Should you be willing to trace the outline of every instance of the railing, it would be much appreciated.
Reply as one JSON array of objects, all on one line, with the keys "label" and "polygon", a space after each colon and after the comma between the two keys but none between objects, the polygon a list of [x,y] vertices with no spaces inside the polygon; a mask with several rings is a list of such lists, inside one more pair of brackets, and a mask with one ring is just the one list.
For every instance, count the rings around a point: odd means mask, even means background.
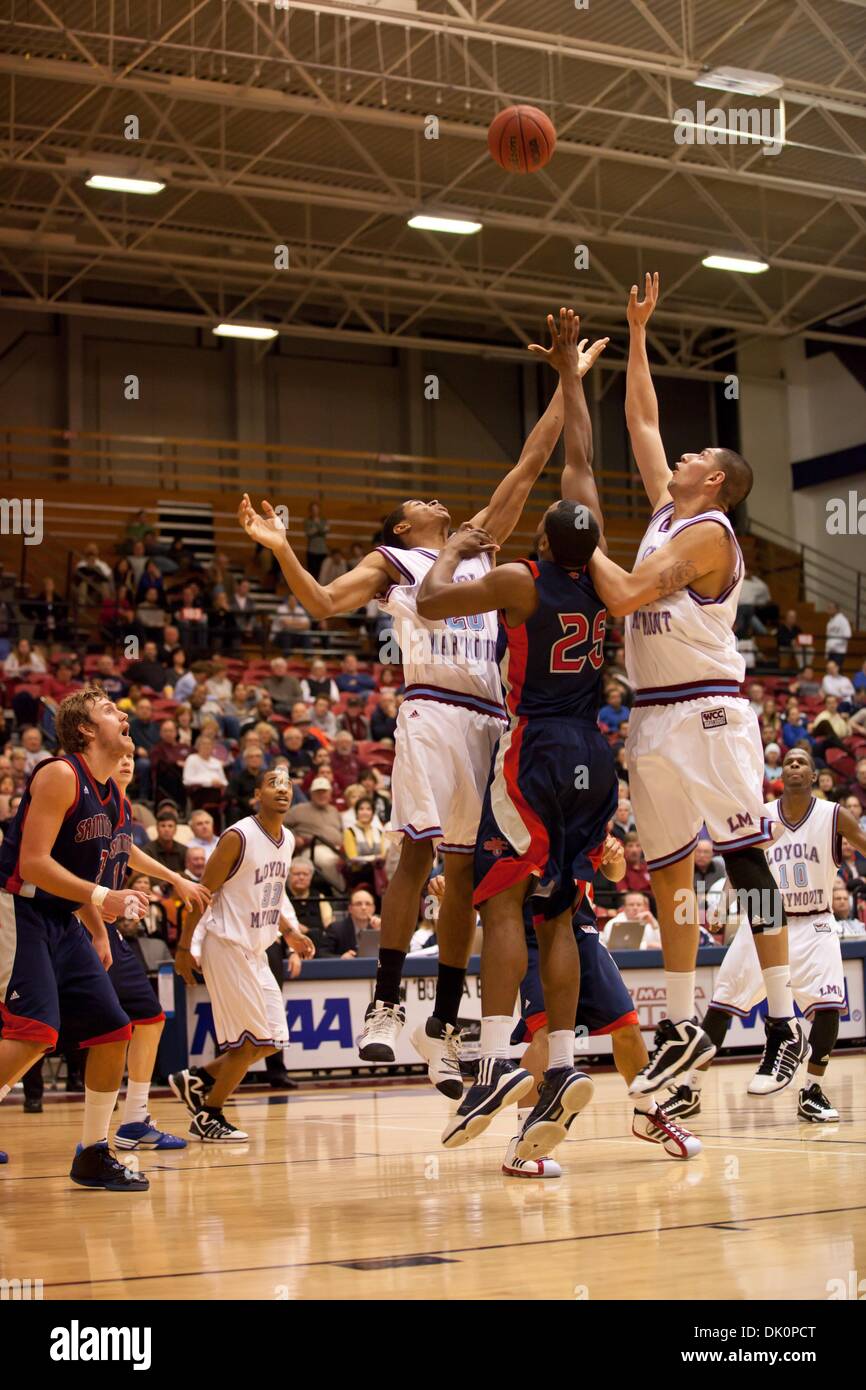
[{"label": "railing", "polygon": [[799,558],[800,600],[817,604],[836,603],[845,613],[855,630],[866,627],[866,574],[835,562],[816,548],[793,538],[762,522],[752,521],[749,530],[758,539],[764,539],[796,554]]}]

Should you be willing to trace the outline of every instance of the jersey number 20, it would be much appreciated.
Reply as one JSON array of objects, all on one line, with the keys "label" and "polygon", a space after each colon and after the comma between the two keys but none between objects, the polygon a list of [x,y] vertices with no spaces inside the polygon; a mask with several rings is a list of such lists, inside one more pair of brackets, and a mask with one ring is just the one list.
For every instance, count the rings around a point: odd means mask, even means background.
[{"label": "jersey number 20", "polygon": [[[559,619],[565,635],[553,644],[551,651],[550,672],[555,673],[577,674],[582,670],[588,657],[591,665],[595,670],[600,669],[603,661],[603,644],[605,632],[606,610],[602,609],[597,613],[593,622],[592,635],[590,640],[588,618],[582,613],[559,613]],[[591,639],[591,645],[586,649]]]}]

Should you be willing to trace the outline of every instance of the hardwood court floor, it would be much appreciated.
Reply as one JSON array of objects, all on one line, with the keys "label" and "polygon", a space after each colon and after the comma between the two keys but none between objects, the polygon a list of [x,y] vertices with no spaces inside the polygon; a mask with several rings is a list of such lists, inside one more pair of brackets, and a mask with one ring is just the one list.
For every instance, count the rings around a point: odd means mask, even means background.
[{"label": "hardwood court floor", "polygon": [[[596,1073],[596,1097],[559,1151],[564,1177],[544,1182],[504,1178],[499,1167],[510,1128],[505,1116],[473,1145],[449,1154],[437,1142],[450,1107],[425,1084],[388,1089],[312,1090],[283,1097],[253,1093],[230,1108],[231,1118],[251,1134],[243,1153],[191,1142],[189,1150],[141,1156],[152,1185],[149,1194],[129,1197],[77,1189],[66,1176],[80,1121],[81,1104],[47,1104],[43,1116],[24,1115],[14,1100],[0,1110],[0,1138],[12,1161],[0,1170],[0,1278],[43,1279],[45,1299],[392,1299],[757,1298],[826,1299],[831,1279],[847,1286],[851,1271],[866,1272],[866,1056],[849,1054],[832,1062],[827,1089],[843,1116],[840,1125],[818,1127],[796,1121],[794,1087],[767,1102],[745,1096],[752,1064],[719,1065],[710,1073],[702,1115],[691,1123],[706,1145],[700,1158],[683,1164],[631,1136],[624,1087],[615,1073]],[[155,1100],[157,1122],[185,1134],[185,1111],[173,1099]]]}]

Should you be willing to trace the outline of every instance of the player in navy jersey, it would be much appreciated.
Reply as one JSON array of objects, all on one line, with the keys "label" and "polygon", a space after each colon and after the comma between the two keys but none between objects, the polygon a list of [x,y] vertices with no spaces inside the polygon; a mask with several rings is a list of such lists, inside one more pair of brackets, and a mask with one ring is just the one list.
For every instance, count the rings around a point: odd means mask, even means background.
[{"label": "player in navy jersey", "polygon": [[497,608],[500,612],[501,672],[509,723],[494,753],[475,850],[475,900],[483,922],[481,1057],[478,1076],[443,1133],[445,1147],[458,1147],[481,1133],[504,1105],[518,1101],[534,1087],[533,1075],[508,1059],[514,1002],[528,963],[522,912],[529,895],[539,942],[541,973],[550,1028],[548,1066],[538,1100],[521,1133],[517,1156],[534,1158],[533,1130],[540,1126],[546,1154],[565,1136],[568,1121],[590,1101],[593,1087],[589,1077],[574,1068],[574,1024],[579,994],[580,960],[571,920],[579,881],[590,881],[618,799],[613,753],[598,727],[606,611],[585,568],[597,544],[603,544],[598,496],[591,468],[591,425],[578,369],[583,344],[578,343],[579,319],[562,309],[558,329],[550,315],[551,349],[535,348],[559,371],[565,411],[565,463],[561,500],[546,510],[538,542],[539,560],[504,565],[474,582],[450,582],[460,558],[492,547],[482,531],[467,529],[452,536],[419,589],[418,610],[427,619]]},{"label": "player in navy jersey", "polygon": [[[0,1095],[13,1085],[44,1052],[54,1049],[62,1021],[65,1035],[89,1051],[81,1147],[74,1158],[69,1176],[80,1185],[124,1192],[147,1191],[148,1180],[121,1165],[107,1146],[108,1126],[120,1086],[131,1026],[106,973],[111,960],[109,937],[98,910],[111,917],[144,916],[148,906],[144,893],[103,887],[101,880],[123,812],[121,792],[110,776],[121,754],[133,751],[126,717],[98,688],[90,687],[66,697],[58,710],[56,728],[65,755],[42,762],[34,771],[0,854]],[[89,935],[75,911],[88,919]]]},{"label": "player in navy jersey", "polygon": [[[112,959],[108,974],[122,1007],[129,1017],[133,1029],[126,1060],[128,1076],[122,1121],[115,1135],[115,1146],[128,1149],[149,1148],[160,1150],[186,1148],[186,1140],[159,1130],[153,1125],[148,1110],[149,1091],[165,1016],[141,962],[119,930],[117,922],[105,919]],[[122,795],[122,813],[103,872],[102,883],[111,888],[122,888],[128,869],[169,883],[188,908],[203,910],[211,900],[210,889],[167,870],[164,866],[135,846],[132,840],[132,809],[125,793],[134,773],[133,754],[124,754],[115,771],[115,779]]]}]

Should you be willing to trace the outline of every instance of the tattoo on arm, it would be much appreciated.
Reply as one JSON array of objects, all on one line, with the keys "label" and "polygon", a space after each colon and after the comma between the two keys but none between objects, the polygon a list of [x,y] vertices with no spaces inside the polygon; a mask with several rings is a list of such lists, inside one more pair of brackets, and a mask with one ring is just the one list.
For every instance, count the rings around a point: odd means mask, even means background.
[{"label": "tattoo on arm", "polygon": [[657,584],[657,596],[661,598],[669,596],[685,588],[698,574],[698,567],[693,561],[683,560],[675,563],[659,573]]}]

